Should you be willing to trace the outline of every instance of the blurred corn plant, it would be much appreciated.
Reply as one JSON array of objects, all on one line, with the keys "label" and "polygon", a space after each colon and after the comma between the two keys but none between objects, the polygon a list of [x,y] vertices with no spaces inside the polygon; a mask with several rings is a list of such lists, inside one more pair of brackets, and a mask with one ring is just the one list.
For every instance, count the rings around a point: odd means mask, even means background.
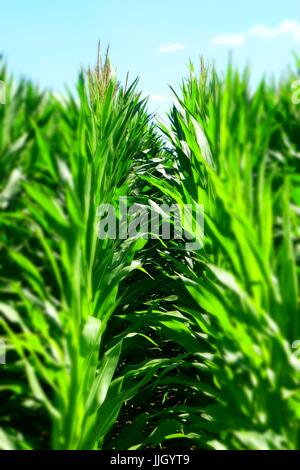
[{"label": "blurred corn plant", "polygon": [[[191,64],[189,77],[183,81],[180,96],[170,114],[171,127],[161,125],[162,138],[137,90],[137,84],[119,84],[107,54],[102,62],[100,53],[97,66],[80,75],[75,96],[71,93],[58,99],[23,80],[16,85],[2,66],[0,79],[6,83],[6,104],[0,107],[0,256],[0,339],[6,347],[6,364],[1,364],[0,403],[0,447],[6,449],[138,449],[158,446],[223,449],[300,449],[299,425],[300,411],[298,351],[291,349],[300,338],[299,309],[300,212],[299,179],[299,108],[291,103],[291,85],[296,76],[291,72],[278,84],[262,83],[251,93],[248,70],[243,75],[230,66],[224,79],[202,62],[199,76]],[[195,235],[202,250],[186,250],[186,240],[100,239],[97,232],[98,207],[107,203],[117,207],[120,196],[159,211],[160,204],[178,204],[182,228]],[[205,234],[198,230],[194,210],[185,218],[184,206],[205,206]]]},{"label": "blurred corn plant", "polygon": [[[78,84],[78,100],[71,95],[63,101],[48,97],[46,110],[35,110],[42,100],[30,84],[23,83],[12,93],[13,84],[9,82],[7,105],[1,109],[1,165],[9,167],[2,177],[1,245],[1,327],[8,349],[8,362],[1,370],[1,422],[0,447],[5,448],[101,449],[104,438],[118,417],[121,406],[152,378],[156,370],[164,364],[164,360],[146,360],[127,365],[122,354],[123,343],[130,342],[139,332],[126,326],[115,336],[106,341],[107,326],[120,300],[119,286],[131,271],[140,267],[139,254],[145,243],[144,239],[114,240],[97,238],[97,208],[104,203],[114,204],[120,196],[129,196],[134,184],[134,165],[157,144],[145,106],[136,90],[136,82],[125,89],[116,81],[107,55],[104,64],[99,61],[96,69],[81,75]],[[35,422],[28,426],[28,420],[37,417],[45,423],[39,436]],[[51,121],[41,115],[49,116],[51,111]],[[17,154],[14,161],[9,156]],[[145,342],[153,340],[144,336]],[[28,105],[28,116],[24,109]]]},{"label": "blurred corn plant", "polygon": [[[166,306],[156,311],[161,320],[175,314],[192,331],[190,343],[183,343],[183,337],[176,340],[192,355],[190,361],[178,376],[165,381],[185,388],[186,397],[168,412],[158,412],[157,430],[161,429],[159,420],[173,418],[159,437],[190,437],[199,447],[221,449],[298,449],[300,444],[299,424],[300,408],[299,379],[299,360],[291,346],[300,336],[299,279],[299,131],[299,111],[291,103],[291,84],[294,79],[292,74],[278,86],[261,83],[252,94],[250,90],[248,70],[242,75],[230,65],[224,79],[219,78],[214,69],[208,69],[202,61],[200,75],[196,76],[193,64],[170,115],[171,127],[161,126],[171,145],[169,152],[173,159],[172,178],[162,179],[155,176],[142,175],[143,180],[154,185],[162,195],[180,206],[205,204],[205,236],[203,249],[197,252],[182,252],[181,260],[177,254],[182,247],[175,243],[166,250],[161,250],[161,257],[170,263],[168,271],[164,269],[172,293],[176,294],[173,311],[168,311]],[[168,322],[174,342],[178,333],[175,323]],[[192,334],[199,339],[199,351],[195,354],[195,343]],[[166,172],[171,159],[167,156]]]}]

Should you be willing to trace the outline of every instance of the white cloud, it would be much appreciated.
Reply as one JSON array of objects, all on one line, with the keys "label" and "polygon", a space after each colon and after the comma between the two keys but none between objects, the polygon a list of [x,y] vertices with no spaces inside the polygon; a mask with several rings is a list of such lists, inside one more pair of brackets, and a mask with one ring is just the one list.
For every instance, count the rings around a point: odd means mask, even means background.
[{"label": "white cloud", "polygon": [[278,25],[274,27],[265,24],[261,24],[255,25],[248,30],[244,33],[232,33],[216,36],[211,40],[211,45],[222,46],[241,46],[245,44],[246,40],[252,37],[256,37],[262,39],[272,39],[283,35],[291,37],[293,40],[300,41],[300,25],[297,21],[289,20],[284,20]]},{"label": "white cloud", "polygon": [[160,94],[153,94],[149,96],[149,99],[150,101],[160,103],[168,101],[168,97],[166,95]]},{"label": "white cloud", "polygon": [[271,27],[267,25],[262,24],[256,25],[249,30],[248,33],[250,36],[254,36],[259,37],[265,39],[271,39],[283,35],[287,35],[292,36],[292,38],[296,40],[300,40],[300,25],[297,21],[285,20],[275,27]]},{"label": "white cloud", "polygon": [[184,44],[179,43],[175,43],[171,42],[172,43],[165,44],[160,46],[158,50],[159,53],[174,53],[181,50],[186,49],[187,46]]},{"label": "white cloud", "polygon": [[224,35],[220,35],[213,38],[211,42],[212,45],[221,46],[242,46],[245,42],[246,39],[244,34],[225,34]]},{"label": "white cloud", "polygon": [[262,24],[258,24],[250,29],[248,32],[249,35],[263,38],[265,39],[274,37],[274,27],[273,29],[270,27],[266,25]]}]

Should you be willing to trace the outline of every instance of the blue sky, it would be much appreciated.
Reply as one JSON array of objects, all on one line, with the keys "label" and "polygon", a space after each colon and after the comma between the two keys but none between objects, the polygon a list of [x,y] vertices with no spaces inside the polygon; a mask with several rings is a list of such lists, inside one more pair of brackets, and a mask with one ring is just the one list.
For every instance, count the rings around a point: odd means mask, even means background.
[{"label": "blue sky", "polygon": [[10,69],[16,75],[30,77],[42,86],[61,92],[64,88],[64,84],[73,85],[80,67],[94,64],[99,39],[104,47],[110,43],[112,62],[122,80],[128,70],[132,79],[139,75],[141,88],[150,98],[150,108],[155,109],[166,109],[170,102],[169,84],[175,86],[187,72],[187,64],[190,57],[196,64],[201,53],[208,61],[214,61],[219,69],[223,70],[227,62],[229,51],[233,54],[234,62],[241,68],[249,61],[255,81],[264,74],[279,76],[293,60],[291,51],[300,52],[300,0],[286,0],[282,2],[267,0],[169,0],[16,0],[2,1],[0,5],[0,49],[7,61]]}]

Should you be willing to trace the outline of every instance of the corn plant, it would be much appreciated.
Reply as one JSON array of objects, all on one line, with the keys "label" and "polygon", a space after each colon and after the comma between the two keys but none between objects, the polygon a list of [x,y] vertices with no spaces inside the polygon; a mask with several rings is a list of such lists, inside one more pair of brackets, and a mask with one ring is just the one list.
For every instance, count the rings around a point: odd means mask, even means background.
[{"label": "corn plant", "polygon": [[[68,101],[52,103],[55,110],[54,119],[45,126],[32,115],[29,126],[34,135],[31,167],[23,172],[21,158],[16,166],[22,177],[22,202],[15,203],[10,187],[12,176],[2,192],[6,210],[1,213],[1,223],[10,226],[2,237],[1,249],[7,258],[1,274],[7,278],[1,289],[3,298],[0,309],[3,316],[1,323],[7,339],[10,361],[4,371],[7,377],[2,387],[4,395],[11,391],[19,395],[19,405],[41,415],[46,424],[46,429],[38,442],[34,437],[11,428],[11,415],[3,414],[2,447],[7,448],[26,448],[49,446],[54,449],[95,449],[102,446],[103,440],[117,418],[122,404],[130,399],[152,376],[163,361],[144,361],[133,367],[123,367],[122,344],[131,341],[139,332],[125,327],[109,341],[105,340],[108,323],[119,303],[119,286],[131,271],[139,268],[138,253],[146,242],[142,239],[119,240],[99,239],[97,231],[97,208],[104,203],[114,204],[119,197],[129,195],[134,179],[132,172],[136,161],[151,144],[151,133],[148,115],[136,89],[136,83],[127,89],[122,88],[112,74],[108,56],[103,65],[99,62],[95,70],[90,70],[85,78],[81,76],[78,85],[79,100],[69,96]],[[16,240],[12,244],[6,239],[12,229]],[[8,159],[7,150],[3,157]],[[30,85],[25,92],[30,93]]]},{"label": "corn plant", "polygon": [[[76,95],[69,92],[60,100],[23,80],[16,85],[2,66],[0,76],[7,86],[6,104],[0,107],[0,254],[0,338],[6,346],[6,364],[1,364],[0,403],[0,448],[5,449],[139,449],[163,446],[208,449],[299,449],[299,362],[296,348],[300,336],[299,311],[299,108],[291,102],[291,85],[296,75],[291,71],[277,84],[263,81],[251,92],[248,69],[242,75],[230,65],[224,78],[202,63],[199,75],[192,65],[169,116],[171,126],[155,124],[137,90],[137,81],[123,87],[114,74],[107,54],[102,63],[100,53],[97,66],[80,75]],[[124,240],[114,236],[99,237],[99,207],[110,204],[121,219],[118,202],[122,198],[162,213],[161,204],[177,204],[184,233],[182,239],[161,240],[137,235]],[[205,232],[193,230],[199,222],[193,208],[186,217],[185,207],[205,207]],[[194,233],[200,249],[187,248],[185,233]]]},{"label": "corn plant", "polygon": [[[291,110],[289,89],[293,76],[276,89],[262,82],[253,94],[250,90],[247,71],[243,77],[230,66],[224,80],[220,79],[214,70],[208,70],[202,62],[200,77],[196,77],[192,64],[189,78],[182,83],[182,95],[170,115],[172,128],[162,127],[172,145],[171,153],[175,162],[173,169],[174,175],[169,181],[147,176],[142,176],[181,207],[185,204],[205,204],[205,236],[202,250],[184,254],[180,260],[176,255],[176,245],[160,255],[174,265],[169,269],[170,287],[174,281],[174,269],[176,280],[173,289],[177,296],[176,311],[191,326],[191,341],[185,343],[185,350],[191,354],[191,364],[177,381],[191,393],[171,413],[178,413],[167,433],[194,439],[200,447],[232,449],[299,449],[299,361],[291,346],[299,337],[299,203],[297,187],[299,167],[298,140],[294,140],[299,111]],[[198,337],[199,345],[197,354],[192,334]],[[160,317],[174,313],[158,309]]]}]

